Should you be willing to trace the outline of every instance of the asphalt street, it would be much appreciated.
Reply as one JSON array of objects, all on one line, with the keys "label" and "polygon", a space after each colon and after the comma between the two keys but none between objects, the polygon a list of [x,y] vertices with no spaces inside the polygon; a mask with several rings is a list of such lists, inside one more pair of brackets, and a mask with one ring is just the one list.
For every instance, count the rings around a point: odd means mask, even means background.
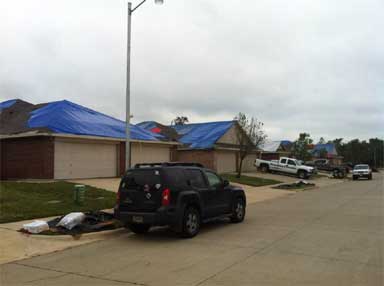
[{"label": "asphalt street", "polygon": [[1,285],[200,285],[372,285],[376,286],[383,285],[383,225],[384,219],[383,174],[374,174],[374,180],[351,181],[248,205],[246,220],[241,224],[233,224],[226,222],[217,222],[204,226],[199,235],[192,239],[181,239],[166,229],[157,229],[144,236],[133,235],[127,232],[110,239],[81,246],[29,259],[1,265]]}]

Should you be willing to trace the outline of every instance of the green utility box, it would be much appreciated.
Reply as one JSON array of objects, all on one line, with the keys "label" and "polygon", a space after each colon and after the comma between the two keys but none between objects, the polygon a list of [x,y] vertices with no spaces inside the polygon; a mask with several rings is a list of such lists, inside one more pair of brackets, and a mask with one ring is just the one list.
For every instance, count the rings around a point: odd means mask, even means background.
[{"label": "green utility box", "polygon": [[75,185],[74,190],[74,202],[77,204],[83,204],[85,199],[85,186],[83,185]]}]

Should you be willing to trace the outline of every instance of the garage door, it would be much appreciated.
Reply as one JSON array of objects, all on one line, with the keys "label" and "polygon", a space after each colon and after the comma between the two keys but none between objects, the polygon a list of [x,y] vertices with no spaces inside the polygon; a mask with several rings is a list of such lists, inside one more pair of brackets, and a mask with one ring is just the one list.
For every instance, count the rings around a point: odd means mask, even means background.
[{"label": "garage door", "polygon": [[117,148],[116,144],[109,144],[107,143],[103,144],[85,141],[81,142],[55,141],[54,176],[55,179],[91,178],[106,177],[113,177],[117,176]]},{"label": "garage door", "polygon": [[222,173],[235,172],[236,170],[236,153],[232,151],[217,151],[216,154],[216,168],[218,173]]},{"label": "garage door", "polygon": [[141,143],[134,143],[132,144],[131,155],[131,165],[133,166],[138,163],[162,162],[169,162],[170,160],[170,150],[169,146],[167,146],[156,144],[150,144],[152,145]]}]

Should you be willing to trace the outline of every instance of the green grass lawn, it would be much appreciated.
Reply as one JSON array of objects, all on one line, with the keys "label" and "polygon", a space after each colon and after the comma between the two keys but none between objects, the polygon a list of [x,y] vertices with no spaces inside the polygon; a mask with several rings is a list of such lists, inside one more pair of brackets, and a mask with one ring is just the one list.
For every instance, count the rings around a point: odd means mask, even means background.
[{"label": "green grass lawn", "polygon": [[82,211],[98,210],[110,208],[114,206],[116,198],[116,194],[112,192],[96,188],[90,186],[86,186],[84,205],[77,205],[73,200],[73,192],[75,184],[64,182],[42,183],[6,182],[0,182],[0,223],[12,222],[16,221],[67,214],[71,212]]},{"label": "green grass lawn", "polygon": [[231,182],[247,185],[258,187],[261,186],[277,184],[281,183],[283,182],[275,180],[271,179],[268,179],[255,177],[245,176],[243,175],[239,178],[236,177],[236,175],[228,174],[223,174],[222,176],[223,178],[228,180]]}]

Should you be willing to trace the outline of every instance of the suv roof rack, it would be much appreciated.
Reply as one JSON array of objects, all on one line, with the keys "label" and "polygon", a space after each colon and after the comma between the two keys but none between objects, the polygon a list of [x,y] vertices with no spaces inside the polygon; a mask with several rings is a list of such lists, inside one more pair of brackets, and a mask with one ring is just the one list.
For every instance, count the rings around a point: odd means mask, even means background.
[{"label": "suv roof rack", "polygon": [[134,168],[140,168],[159,167],[165,167],[182,166],[197,167],[204,168],[204,165],[203,165],[199,163],[180,162],[179,162],[164,162],[160,163],[139,163],[134,165]]}]

